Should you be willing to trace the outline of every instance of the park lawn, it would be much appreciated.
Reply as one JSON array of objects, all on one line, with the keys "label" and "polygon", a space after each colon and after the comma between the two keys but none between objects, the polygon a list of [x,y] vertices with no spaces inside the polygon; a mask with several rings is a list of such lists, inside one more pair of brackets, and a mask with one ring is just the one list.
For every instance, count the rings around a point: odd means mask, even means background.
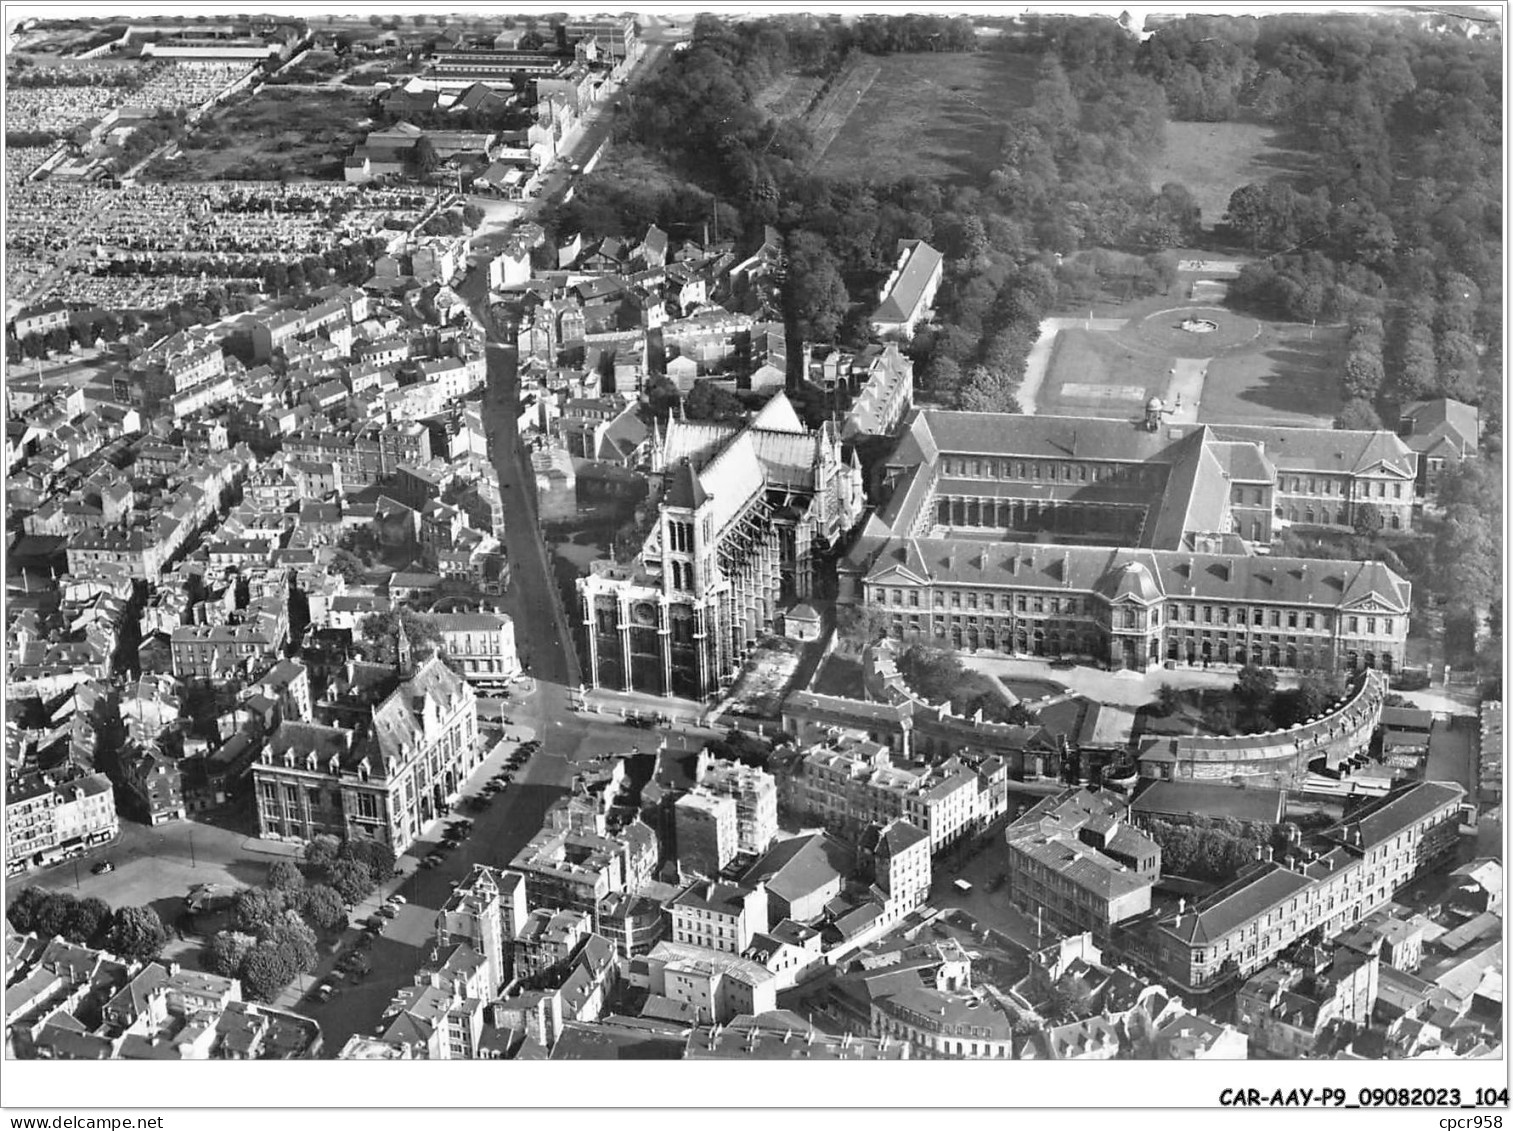
[{"label": "park lawn", "polygon": [[[1171,366],[1169,358],[1129,347],[1111,332],[1068,328],[1059,333],[1054,344],[1046,378],[1038,400],[1041,413],[1052,415],[1083,415],[1118,418],[1139,416],[1147,398],[1165,391]],[[1080,390],[1068,390],[1067,385],[1139,387],[1140,395],[1105,399]]]},{"label": "park lawn", "polygon": [[893,55],[876,60],[880,70],[871,87],[840,128],[816,169],[822,175],[889,180],[909,174],[951,180],[980,180],[997,165],[1005,112],[1028,105],[1037,59],[1000,50],[969,53],[924,53]]},{"label": "park lawn", "polygon": [[1199,416],[1204,422],[1328,428],[1343,404],[1339,375],[1343,366],[1346,338],[1344,327],[1333,326],[1312,328],[1299,324],[1265,323],[1256,347],[1216,357],[1208,368]]},{"label": "park lawn", "polygon": [[1170,121],[1165,127],[1166,149],[1152,169],[1152,187],[1156,189],[1168,182],[1178,182],[1187,188],[1201,208],[1203,225],[1211,228],[1222,220],[1231,194],[1242,185],[1297,175],[1307,161],[1306,155],[1286,147],[1279,129],[1259,123]]},{"label": "park lawn", "polygon": [[171,163],[171,179],[181,181],[248,178],[265,180],[342,179],[345,159],[372,126],[366,94],[343,90],[288,90],[272,86],[250,98],[232,104],[194,132],[180,147],[181,156]]}]

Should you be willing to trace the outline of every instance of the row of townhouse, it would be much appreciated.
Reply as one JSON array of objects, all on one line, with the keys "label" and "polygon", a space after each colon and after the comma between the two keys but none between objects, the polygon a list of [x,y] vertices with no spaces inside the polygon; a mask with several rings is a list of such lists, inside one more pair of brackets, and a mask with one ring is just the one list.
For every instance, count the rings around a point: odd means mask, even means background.
[{"label": "row of townhouse", "polygon": [[322,1038],[317,1022],[272,1006],[244,1001],[240,981],[184,968],[172,961],[141,963],[56,938],[45,940],[29,935],[7,940],[8,976],[6,999],[7,1057],[54,1060],[261,1060],[314,1058],[321,1052]]},{"label": "row of townhouse", "polygon": [[120,832],[112,785],[104,774],[92,773],[61,780],[33,776],[29,779],[13,778],[7,783],[5,807],[5,855],[8,875],[13,875],[111,840]]},{"label": "row of townhouse", "polygon": [[1348,815],[1342,822],[1321,834],[1314,849],[1298,845],[1282,860],[1264,861],[1191,907],[1130,924],[1114,937],[1126,956],[1185,992],[1208,993],[1233,984],[1268,964],[1303,935],[1318,929],[1329,939],[1387,904],[1397,891],[1451,859],[1458,847],[1465,791],[1454,783],[1426,781],[1404,784]]},{"label": "row of townhouse", "polygon": [[69,536],[65,547],[70,574],[83,577],[121,567],[133,578],[154,583],[164,569],[210,521],[220,514],[228,493],[257,462],[257,457],[243,444],[231,450],[206,455],[170,472],[164,491],[148,497],[148,505],[136,508],[131,516],[139,525],[83,529]]}]

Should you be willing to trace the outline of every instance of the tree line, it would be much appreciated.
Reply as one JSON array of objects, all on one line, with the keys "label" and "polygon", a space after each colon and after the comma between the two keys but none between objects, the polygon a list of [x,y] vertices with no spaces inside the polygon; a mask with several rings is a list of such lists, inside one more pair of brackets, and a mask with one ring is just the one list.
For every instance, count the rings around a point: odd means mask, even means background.
[{"label": "tree line", "polygon": [[167,933],[157,912],[149,906],[128,906],[113,910],[98,896],[79,899],[70,893],[31,887],[19,892],[7,909],[7,920],[17,932],[35,934],[42,938],[60,937],[77,944],[103,949],[123,959],[147,962],[156,958],[167,941]]}]

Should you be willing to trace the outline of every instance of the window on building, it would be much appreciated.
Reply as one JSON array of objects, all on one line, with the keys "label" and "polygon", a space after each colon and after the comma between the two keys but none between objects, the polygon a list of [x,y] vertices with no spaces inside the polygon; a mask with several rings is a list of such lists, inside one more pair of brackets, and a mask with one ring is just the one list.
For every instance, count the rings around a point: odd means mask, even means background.
[{"label": "window on building", "polygon": [[1352,633],[1359,633],[1359,618],[1355,616],[1348,617],[1348,631]]}]

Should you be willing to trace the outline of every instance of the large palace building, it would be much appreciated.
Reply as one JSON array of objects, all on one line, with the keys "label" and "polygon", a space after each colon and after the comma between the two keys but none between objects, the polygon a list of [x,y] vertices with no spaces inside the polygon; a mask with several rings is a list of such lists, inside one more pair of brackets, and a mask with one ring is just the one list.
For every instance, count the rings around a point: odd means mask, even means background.
[{"label": "large palace building", "polygon": [[895,639],[921,637],[954,647],[1050,656],[1080,656],[1142,671],[1166,661],[1320,669],[1392,671],[1403,663],[1411,585],[1381,563],[1281,558],[1267,553],[1283,528],[1350,529],[1372,507],[1386,530],[1410,528],[1418,457],[1392,433],[1164,423],[1157,402],[1142,421],[915,410],[882,474],[887,498],[840,565],[840,598],[879,613]]},{"label": "large palace building", "polygon": [[820,562],[857,523],[863,508],[860,464],[843,459],[840,438],[829,424],[814,432],[805,429],[785,395],[779,393],[746,424],[691,423],[673,419],[654,439],[652,456],[653,522],[634,563],[594,562],[578,583],[585,638],[585,682],[594,687],[702,698],[733,676],[752,646],[772,630],[782,601],[816,596]]}]

